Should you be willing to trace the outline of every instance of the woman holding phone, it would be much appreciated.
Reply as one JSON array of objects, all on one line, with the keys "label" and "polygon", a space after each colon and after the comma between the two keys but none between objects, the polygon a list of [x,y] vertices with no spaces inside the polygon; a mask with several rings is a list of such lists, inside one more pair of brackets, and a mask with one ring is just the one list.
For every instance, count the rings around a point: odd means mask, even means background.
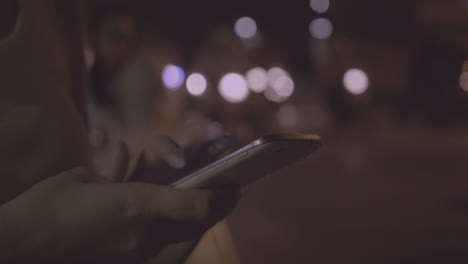
[{"label": "woman holding phone", "polygon": [[[185,261],[204,232],[227,215],[234,206],[237,199],[237,192],[226,190],[178,190],[160,185],[144,183],[95,183],[98,178],[91,165],[91,158],[85,114],[85,71],[83,66],[77,1],[31,0],[8,0],[0,2],[0,155],[2,162],[0,173],[0,263],[106,263],[110,260],[114,263],[180,263]],[[126,147],[122,145],[109,173],[113,179],[131,176],[135,172],[128,168],[140,168],[156,163],[144,151],[138,160],[130,167]]]}]

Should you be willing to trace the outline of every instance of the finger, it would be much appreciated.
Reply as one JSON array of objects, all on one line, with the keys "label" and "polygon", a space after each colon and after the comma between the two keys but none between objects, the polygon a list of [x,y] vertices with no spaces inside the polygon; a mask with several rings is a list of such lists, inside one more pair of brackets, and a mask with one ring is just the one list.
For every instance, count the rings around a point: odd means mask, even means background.
[{"label": "finger", "polygon": [[117,149],[113,157],[106,170],[99,174],[97,172],[93,182],[97,183],[101,183],[120,182],[124,181],[129,165],[129,153],[127,145],[123,142],[119,142]]},{"label": "finger", "polygon": [[94,177],[92,172],[88,168],[82,167],[77,167],[63,172],[54,177],[49,178],[42,182],[44,182],[50,180],[51,180],[63,183],[72,183],[91,182]]},{"label": "finger", "polygon": [[146,264],[173,264],[184,263],[188,258],[201,239],[197,239],[195,240],[172,244],[168,246],[161,251],[152,253],[156,256],[144,263]]},{"label": "finger", "polygon": [[153,137],[148,143],[143,151],[132,163],[126,177],[125,177],[127,181],[131,181],[146,182],[164,185],[168,185],[178,179],[177,177],[182,171],[177,169],[185,166],[185,159],[182,151],[178,145],[168,137]]},{"label": "finger", "polygon": [[127,201],[127,205],[134,215],[142,216],[148,218],[179,223],[188,223],[211,224],[216,222],[225,217],[235,206],[238,199],[239,195],[237,190],[222,190],[218,191],[198,190],[180,190],[169,187],[150,184],[144,184],[134,183],[120,188],[126,188],[123,193]]},{"label": "finger", "polygon": [[[187,191],[177,190],[169,187],[154,195],[153,201],[157,202],[149,210],[153,210],[152,213],[161,217],[167,216],[168,220],[195,222],[202,222],[214,219],[218,220],[225,216],[228,212],[232,210],[238,198],[237,192],[230,190],[216,191],[194,190]],[[162,206],[158,204],[162,202]]]},{"label": "finger", "polygon": [[210,144],[208,150],[209,154],[213,157],[218,157],[225,154],[227,152],[231,150],[233,146],[233,140],[232,138],[228,136],[224,136],[224,137],[218,139]]},{"label": "finger", "polygon": [[166,136],[158,136],[150,139],[147,145],[144,150],[145,160],[150,167],[154,167],[160,164],[161,159],[173,168],[183,168],[185,165],[185,161],[182,149],[170,138]]},{"label": "finger", "polygon": [[141,153],[131,164],[126,177],[125,176],[125,181],[140,182],[150,183],[162,185],[168,185],[173,182],[177,180],[179,175],[183,173],[183,171],[175,169],[171,167],[165,163],[161,162],[161,164],[155,167],[151,167],[147,164],[145,154]]},{"label": "finger", "polygon": [[147,166],[145,162],[144,153],[140,153],[136,158],[131,161],[128,168],[127,173],[124,179],[125,182],[132,181],[139,181],[144,182],[144,173],[147,169],[148,166]]},{"label": "finger", "polygon": [[111,181],[116,182],[122,182],[125,177],[129,164],[129,153],[128,148],[126,144],[122,142],[119,142],[118,152],[117,153],[114,159],[111,164],[111,169],[109,173],[110,179]]},{"label": "finger", "polygon": [[215,140],[222,137],[224,134],[224,130],[221,124],[214,122],[206,120],[196,120],[185,125],[184,132],[179,136],[178,141],[182,146],[186,147],[190,147],[190,146],[203,144],[204,142],[209,141]]},{"label": "finger", "polygon": [[[112,184],[91,184],[86,187],[88,193],[104,197],[98,201],[98,208],[105,208],[101,215],[107,215],[109,219],[113,219],[124,226],[130,226],[132,231],[130,242],[131,249],[133,253],[132,245],[137,245],[136,250],[137,255],[148,256],[148,245],[155,246],[152,250],[158,246],[162,250],[166,244],[195,240],[215,224],[227,216],[235,206],[238,196],[237,192],[232,190],[218,191],[196,190],[179,190],[164,186],[141,183],[116,183]],[[132,243],[134,238],[137,243]]]},{"label": "finger", "polygon": [[216,140],[207,142],[199,146],[188,149],[186,154],[187,160],[187,165],[185,171],[189,173],[199,169],[209,164],[217,159],[226,153],[228,153],[232,147],[232,142],[233,140],[229,137],[225,136]]}]

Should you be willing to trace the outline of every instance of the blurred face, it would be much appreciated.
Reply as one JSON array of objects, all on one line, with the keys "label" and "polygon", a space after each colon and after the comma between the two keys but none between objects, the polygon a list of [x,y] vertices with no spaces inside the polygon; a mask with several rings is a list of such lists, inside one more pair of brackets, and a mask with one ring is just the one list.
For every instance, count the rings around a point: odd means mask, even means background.
[{"label": "blurred face", "polygon": [[117,16],[112,16],[105,19],[98,30],[97,47],[96,53],[97,52],[105,65],[113,67],[119,67],[129,59],[129,57],[133,55],[137,47],[137,28],[135,19],[130,16],[122,15],[115,15]]}]

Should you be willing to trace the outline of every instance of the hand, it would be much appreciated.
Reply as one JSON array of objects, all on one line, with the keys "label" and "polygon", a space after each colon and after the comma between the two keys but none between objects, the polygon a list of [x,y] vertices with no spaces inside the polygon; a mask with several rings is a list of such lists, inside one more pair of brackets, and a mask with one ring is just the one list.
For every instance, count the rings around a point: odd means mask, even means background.
[{"label": "hand", "polygon": [[162,136],[153,136],[147,139],[145,146],[139,155],[131,161],[129,161],[129,151],[124,143],[120,143],[118,150],[114,155],[113,161],[109,165],[104,177],[97,179],[98,182],[120,182],[125,181],[153,183],[163,185],[167,185],[194,171],[203,167],[214,161],[229,150],[231,145],[231,139],[226,136],[220,137],[212,140],[198,141],[186,146],[184,149],[168,137]]},{"label": "hand", "polygon": [[[186,145],[187,149],[184,150],[168,137],[160,136],[154,136],[147,139],[144,150],[129,164],[129,156],[127,148],[125,144],[121,143],[110,167],[112,169],[107,172],[108,177],[100,179],[101,182],[107,182],[111,181],[118,182],[122,181],[145,182],[167,185],[188,174],[188,171],[193,171],[207,164],[217,158],[221,154],[227,150],[230,144],[230,139],[226,137],[222,137],[214,140],[196,141]],[[201,236],[190,241],[186,241],[179,243],[174,243],[167,246],[155,257],[147,263],[183,263],[189,256],[201,238]]]},{"label": "hand", "polygon": [[91,175],[87,169],[77,168],[45,180],[10,202],[0,207],[0,215],[6,217],[13,226],[11,230],[15,239],[17,252],[6,252],[11,254],[10,258],[0,255],[0,262],[7,263],[13,259],[18,263],[31,261],[49,263],[55,260],[72,261],[78,256],[81,260],[120,256],[119,260],[127,259],[132,263],[163,255],[166,250],[174,251],[180,243],[196,240],[209,228],[224,217],[235,205],[236,197],[235,192],[195,190],[184,191],[158,185],[139,183],[126,183],[92,184],[82,182]]}]

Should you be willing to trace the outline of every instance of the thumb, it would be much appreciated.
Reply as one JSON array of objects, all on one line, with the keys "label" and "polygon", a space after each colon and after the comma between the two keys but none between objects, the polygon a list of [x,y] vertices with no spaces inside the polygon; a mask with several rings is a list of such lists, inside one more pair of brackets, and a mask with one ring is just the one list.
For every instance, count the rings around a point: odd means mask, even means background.
[{"label": "thumb", "polygon": [[114,155],[107,169],[102,172],[102,175],[97,175],[95,181],[95,182],[99,183],[120,182],[124,181],[129,165],[130,156],[128,148],[126,144],[122,142],[119,142],[117,151]]},{"label": "thumb", "polygon": [[170,221],[179,222],[205,222],[215,219],[220,220],[234,207],[238,199],[238,194],[237,190],[185,190],[181,190],[166,186],[142,183],[129,183],[121,186],[125,188],[129,207],[139,215]]},{"label": "thumb", "polygon": [[192,241],[188,241],[172,244],[168,246],[161,251],[157,253],[155,257],[145,262],[145,264],[171,264],[184,263],[188,258],[196,246],[200,239],[197,239]]},{"label": "thumb", "polygon": [[207,230],[215,224],[227,216],[234,208],[237,202],[239,196],[237,190],[224,190],[220,191],[202,190],[180,190],[165,186],[151,184],[137,183],[131,183],[115,187],[124,188],[126,198],[128,211],[130,216],[135,216],[143,222],[156,222],[160,223],[147,233],[149,239],[156,235],[162,237],[170,243],[174,243],[196,239]]},{"label": "thumb", "polygon": [[[178,243],[196,240],[205,232],[228,215],[234,208],[238,199],[238,192],[233,190],[214,191],[200,190],[179,190],[164,186],[160,186],[157,191],[148,189],[146,190],[140,189],[135,200],[136,206],[140,210],[135,213],[145,217],[147,221],[159,223],[149,229],[145,236],[150,241],[152,237],[158,236],[168,243]],[[191,251],[189,246],[180,244],[169,251]]]},{"label": "thumb", "polygon": [[63,172],[54,177],[50,177],[42,182],[53,181],[57,183],[78,183],[87,182],[91,181],[94,177],[92,171],[85,167],[76,167]]}]

